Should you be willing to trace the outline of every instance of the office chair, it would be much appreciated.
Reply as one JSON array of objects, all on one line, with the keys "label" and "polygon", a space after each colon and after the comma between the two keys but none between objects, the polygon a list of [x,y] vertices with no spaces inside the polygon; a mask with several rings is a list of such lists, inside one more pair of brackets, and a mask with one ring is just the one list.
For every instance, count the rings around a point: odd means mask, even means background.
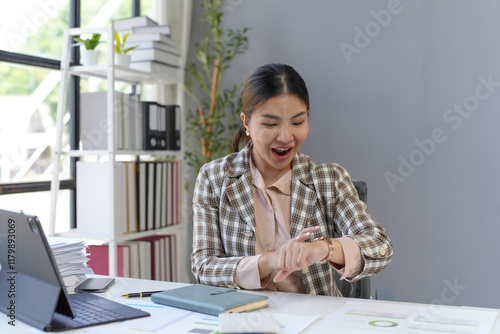
[{"label": "office chair", "polygon": [[[340,281],[340,275],[335,271],[335,277],[338,289],[344,297],[362,298],[367,299],[371,299],[370,278],[368,277],[353,283],[348,282],[344,280]],[[377,289],[375,292],[375,299],[380,300],[396,301],[397,299],[395,294],[392,290],[388,289]],[[367,186],[365,181],[356,180],[352,180],[352,182],[355,187],[359,197],[363,202],[367,203]]]},{"label": "office chair", "polygon": [[[369,277],[362,279],[356,282],[351,283],[344,280],[340,281],[340,276],[335,270],[335,277],[337,286],[339,290],[344,297],[351,297],[356,298],[371,299],[370,281]],[[352,180],[352,182],[355,187],[359,197],[363,202],[367,203],[367,186],[365,181],[356,180]]]}]

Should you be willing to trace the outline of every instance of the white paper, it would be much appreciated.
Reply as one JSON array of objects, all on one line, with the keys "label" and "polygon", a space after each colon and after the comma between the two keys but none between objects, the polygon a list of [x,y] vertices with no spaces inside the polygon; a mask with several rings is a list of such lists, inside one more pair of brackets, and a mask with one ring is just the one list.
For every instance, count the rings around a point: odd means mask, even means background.
[{"label": "white paper", "polygon": [[[149,312],[152,316],[143,318],[79,329],[79,332],[96,334],[121,333],[163,333],[188,334],[197,333],[214,334],[219,331],[219,321],[218,317],[167,306],[155,303],[148,298],[113,298],[114,301]],[[297,334],[302,333],[304,329],[311,325],[319,316],[303,316],[288,314],[280,314],[269,312],[277,322],[280,328],[279,334]],[[264,313],[260,311],[246,313],[250,314]]]},{"label": "white paper", "polygon": [[248,312],[243,313],[223,313],[218,315],[219,323],[219,331],[221,334],[226,333],[280,333],[280,327],[273,317],[271,313],[265,312]]},{"label": "white paper", "polygon": [[280,326],[281,334],[297,334],[301,333],[315,321],[319,318],[319,315],[305,316],[301,315],[289,314],[275,313],[271,313]]},{"label": "white paper", "polygon": [[85,276],[85,272],[87,267],[86,264],[89,260],[88,255],[86,252],[87,247],[84,239],[78,239],[55,237],[47,237],[47,239],[60,273],[66,286],[70,286],[74,284],[83,277]]},{"label": "white paper", "polygon": [[313,332],[325,332],[329,330],[342,328],[349,329],[349,333],[376,333],[380,332],[389,333],[441,333],[482,334],[489,333],[497,316],[496,312],[484,310],[467,309],[434,305],[426,305],[395,303],[374,303],[359,301],[348,301],[345,305],[330,315],[313,327]]}]

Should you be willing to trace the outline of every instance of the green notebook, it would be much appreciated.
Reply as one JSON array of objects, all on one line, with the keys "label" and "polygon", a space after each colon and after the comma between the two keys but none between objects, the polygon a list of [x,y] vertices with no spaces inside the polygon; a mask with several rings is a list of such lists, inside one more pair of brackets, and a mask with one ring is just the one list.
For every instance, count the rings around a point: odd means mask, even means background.
[{"label": "green notebook", "polygon": [[269,297],[247,293],[234,289],[217,287],[200,284],[195,284],[187,286],[153,294],[150,299],[157,303],[170,306],[212,315],[216,316],[221,313],[244,312],[263,308],[268,306],[267,299]]}]

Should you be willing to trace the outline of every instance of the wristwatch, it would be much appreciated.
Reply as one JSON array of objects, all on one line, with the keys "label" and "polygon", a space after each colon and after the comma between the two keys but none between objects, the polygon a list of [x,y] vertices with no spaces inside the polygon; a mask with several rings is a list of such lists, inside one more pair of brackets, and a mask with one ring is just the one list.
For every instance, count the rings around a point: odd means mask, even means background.
[{"label": "wristwatch", "polygon": [[322,264],[327,263],[325,262],[332,261],[333,259],[334,251],[334,247],[333,242],[329,237],[323,236],[315,239],[314,240],[315,242],[324,240],[327,243],[328,247],[328,253],[326,257],[322,260],[319,262]]}]

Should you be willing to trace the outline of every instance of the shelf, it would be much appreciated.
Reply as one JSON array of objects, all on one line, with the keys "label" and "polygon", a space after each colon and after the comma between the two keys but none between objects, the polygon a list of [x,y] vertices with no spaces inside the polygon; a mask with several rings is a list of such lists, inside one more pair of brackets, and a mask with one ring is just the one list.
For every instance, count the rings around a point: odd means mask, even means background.
[{"label": "shelf", "polygon": [[[146,72],[134,69],[133,68],[114,65],[114,76],[115,80],[127,82],[134,84],[143,83],[151,83],[174,84],[181,83],[181,74],[180,69],[173,68],[173,72],[177,72],[177,76],[167,73],[154,73]],[[91,66],[73,66],[69,67],[69,74],[82,77],[96,77],[104,79],[108,79],[108,71],[111,69],[106,65],[93,65]]]},{"label": "shelf", "polygon": [[[173,104],[179,105],[182,111],[184,106],[184,67],[188,45],[192,0],[185,0],[179,9],[182,15],[182,26],[180,32],[180,67],[169,66],[156,62],[144,64],[132,63],[130,67],[116,65],[114,61],[114,31],[113,26],[93,28],[71,28],[64,31],[56,123],[56,142],[54,148],[54,166],[51,184],[51,202],[49,235],[71,238],[83,238],[88,240],[107,242],[109,246],[109,275],[116,276],[118,262],[117,243],[129,240],[156,235],[174,234],[182,236],[176,246],[176,253],[178,257],[177,268],[183,281],[190,273],[182,274],[186,256],[183,240],[187,228],[185,224],[177,224],[158,229],[124,234],[118,226],[129,209],[124,203],[136,203],[137,193],[133,193],[134,182],[119,182],[127,175],[112,162],[131,160],[152,161],[161,156],[165,160],[171,158],[177,161],[175,169],[167,169],[177,173],[166,176],[168,180],[178,188],[178,193],[166,193],[170,196],[177,196],[169,210],[174,210],[173,204],[180,206],[174,209],[177,216],[175,221],[182,221],[182,179],[183,145],[178,151],[166,150],[145,151],[147,150],[116,149],[119,147],[139,147],[139,145],[118,145],[117,135],[121,121],[114,112],[117,104],[115,82],[120,81],[139,86],[143,84],[159,84],[158,89],[167,93],[163,97]],[[87,146],[91,148],[103,147],[107,149],[85,150],[65,150],[63,138],[67,108],[68,89],[71,75],[88,78],[100,78],[106,80],[106,104],[100,103],[106,113],[107,136],[105,144],[98,146]],[[97,160],[96,165],[102,162],[103,179],[98,178],[94,181],[100,185],[88,193],[77,196],[79,203],[85,203],[81,199],[92,198],[94,193],[104,195],[98,199],[103,203],[111,203],[103,205],[104,218],[95,229],[85,229],[84,218],[93,222],[100,218],[77,217],[80,228],[57,233],[55,231],[58,194],[63,161],[63,157],[89,157],[81,160]],[[71,65],[70,55],[74,35],[100,33],[104,35],[106,40],[105,63],[91,66]],[[181,115],[175,129],[179,131],[181,143],[184,143],[184,115]],[[90,210],[82,210],[78,212],[98,214],[95,206]],[[133,175],[134,169],[125,168],[128,176]],[[76,191],[85,189],[85,184],[78,184]],[[154,193],[148,191],[148,196],[160,194],[158,190]],[[160,170],[163,176],[167,175],[163,166]],[[162,190],[161,196],[165,196],[165,189],[157,188]],[[157,182],[152,177],[148,182]],[[145,196],[144,192],[140,195]]]},{"label": "shelf", "polygon": [[[145,155],[168,156],[170,155],[177,156],[182,154],[182,151],[159,150],[149,151],[139,150],[141,151],[131,150],[115,150],[113,154],[117,156],[120,155],[131,155],[138,156]],[[91,156],[105,156],[110,154],[110,151],[106,150],[72,150],[70,151],[61,152],[62,155],[74,157]]]},{"label": "shelf", "polygon": [[[125,241],[154,235],[169,234],[173,234],[181,232],[185,226],[182,223],[180,224],[173,225],[158,229],[147,231],[137,232],[125,234],[119,234],[115,235],[114,240],[116,242],[121,242]],[[72,229],[67,231],[63,232],[56,233],[55,236],[69,238],[81,238],[91,240],[107,242],[111,240],[111,237],[107,236],[92,235],[86,234],[80,234],[77,229]]]}]

